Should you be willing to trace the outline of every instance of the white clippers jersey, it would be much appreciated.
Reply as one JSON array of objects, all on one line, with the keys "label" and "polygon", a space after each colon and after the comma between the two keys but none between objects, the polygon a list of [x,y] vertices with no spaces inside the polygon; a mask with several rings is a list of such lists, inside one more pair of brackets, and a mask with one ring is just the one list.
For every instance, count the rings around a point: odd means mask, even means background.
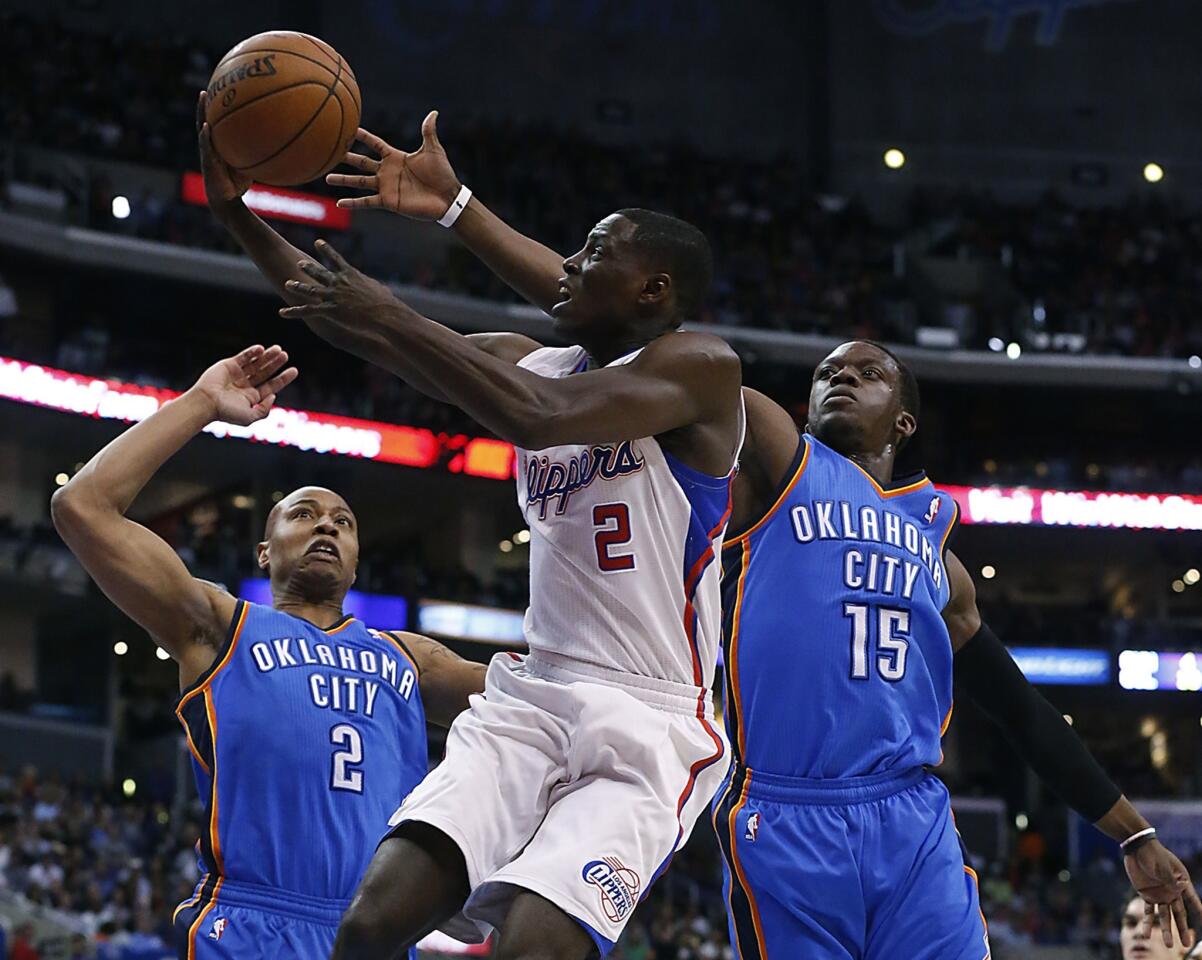
[{"label": "white clippers jersey", "polygon": [[[650,437],[618,443],[588,445],[568,444],[537,451],[517,450],[517,497],[530,529],[531,599],[524,628],[531,651],[561,656],[622,673],[709,689],[720,641],[720,546],[730,512],[730,485],[734,473],[714,478],[689,467],[661,449],[656,439]],[[583,347],[537,349],[518,364],[539,375],[556,378],[582,371],[588,360]],[[641,349],[611,363],[615,366],[633,361]],[[740,413],[740,447],[744,428]]]}]

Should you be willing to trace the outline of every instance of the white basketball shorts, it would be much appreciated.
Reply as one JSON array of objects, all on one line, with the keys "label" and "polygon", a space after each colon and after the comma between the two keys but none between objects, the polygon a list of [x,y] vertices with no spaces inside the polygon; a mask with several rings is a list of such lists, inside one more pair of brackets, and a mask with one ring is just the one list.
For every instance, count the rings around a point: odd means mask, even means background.
[{"label": "white basketball shorts", "polygon": [[712,718],[709,695],[696,688],[609,671],[547,653],[526,655],[496,654],[488,669],[484,696],[476,695],[449,730],[445,759],[409,796],[389,821],[391,826],[418,820],[443,831],[461,848],[472,892],[462,912],[442,927],[451,937],[479,943],[502,924],[513,898],[525,889],[545,897],[586,928],[603,957],[610,951],[641,898],[660,875],[718,789],[729,764],[729,750],[722,731]]}]

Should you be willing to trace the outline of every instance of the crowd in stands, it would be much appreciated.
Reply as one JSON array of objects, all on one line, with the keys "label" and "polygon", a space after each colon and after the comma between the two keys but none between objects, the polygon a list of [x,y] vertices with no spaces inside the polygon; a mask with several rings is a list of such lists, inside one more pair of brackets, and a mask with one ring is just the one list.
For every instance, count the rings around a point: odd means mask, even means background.
[{"label": "crowd in stands", "polygon": [[[0,774],[0,899],[19,906],[24,916],[51,921],[61,933],[52,945],[26,929],[22,933],[35,953],[53,945],[56,955],[81,960],[156,960],[171,955],[171,913],[176,903],[190,896],[197,874],[194,847],[201,815],[194,803],[174,810],[158,800],[124,799],[114,792],[26,770]],[[1009,861],[976,862],[981,878],[981,894],[998,960],[1020,957],[1031,944],[1077,945],[1083,957],[1113,957],[1125,880],[1116,862],[1100,858],[1069,879],[1056,875],[1043,838],[1034,829],[1015,836]],[[614,956],[620,960],[734,960],[728,937],[717,848],[704,818],[690,841],[638,911]]]},{"label": "crowd in stands", "polygon": [[[1077,209],[1050,195],[1029,206],[1002,205],[988,195],[968,192],[916,193],[907,222],[889,227],[873,220],[857,200],[813,193],[788,155],[767,162],[706,156],[683,144],[605,145],[564,127],[449,115],[443,122],[443,139],[462,177],[511,223],[566,253],[577,248],[587,227],[618,206],[654,206],[702,224],[715,247],[715,287],[703,321],[893,340],[912,339],[916,313],[913,287],[903,266],[911,254],[986,259],[1002,264],[1023,302],[1020,310],[966,301],[932,322],[959,326],[965,344],[981,348],[992,338],[1030,340],[1044,334],[1079,334],[1076,349],[1141,356],[1188,356],[1202,352],[1202,326],[1195,322],[1202,304],[1202,218],[1153,202],[1090,211]],[[0,14],[0,54],[8,65],[6,76],[23,95],[0,104],[0,131],[11,141],[183,170],[196,167],[193,122],[196,95],[221,52],[185,39],[85,32],[17,14]],[[236,247],[202,208],[185,206],[172,196],[131,197],[131,216],[118,222],[108,213],[112,189],[101,177],[73,201],[95,225],[149,238],[226,250]],[[498,299],[512,299],[512,294],[466,252],[454,246],[444,260],[401,278],[387,257],[357,248],[352,238],[345,253],[366,269],[381,276]],[[373,112],[363,119],[374,131],[404,147],[418,142],[417,119]],[[306,249],[312,237],[303,227],[284,229]]]}]

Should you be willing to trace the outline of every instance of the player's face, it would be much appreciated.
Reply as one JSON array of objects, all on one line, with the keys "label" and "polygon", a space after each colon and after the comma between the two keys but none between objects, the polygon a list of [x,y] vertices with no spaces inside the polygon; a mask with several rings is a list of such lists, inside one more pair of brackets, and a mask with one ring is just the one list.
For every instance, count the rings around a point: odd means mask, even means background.
[{"label": "player's face", "polygon": [[1165,947],[1161,938],[1161,933],[1158,923],[1154,920],[1150,937],[1145,937],[1142,931],[1144,912],[1143,900],[1137,897],[1129,901],[1122,918],[1120,937],[1122,960],[1179,960],[1187,954],[1188,950],[1179,946]]},{"label": "player's face", "polygon": [[839,346],[818,365],[813,376],[808,415],[809,429],[818,439],[840,452],[852,448],[883,449],[893,436],[900,414],[900,372],[891,357],[869,343],[854,341]]},{"label": "player's face", "polygon": [[567,338],[595,337],[597,333],[613,328],[616,321],[631,317],[635,312],[648,279],[645,267],[639,263],[630,241],[636,229],[635,225],[624,217],[614,214],[600,221],[589,234],[582,249],[564,261],[564,275],[560,280],[560,301],[552,307],[556,332]]},{"label": "player's face", "polygon": [[341,496],[322,487],[305,487],[291,493],[277,504],[268,526],[268,538],[260,547],[260,566],[270,566],[273,580],[296,585],[305,595],[316,600],[343,595],[353,582],[359,554],[358,530],[355,516]]}]

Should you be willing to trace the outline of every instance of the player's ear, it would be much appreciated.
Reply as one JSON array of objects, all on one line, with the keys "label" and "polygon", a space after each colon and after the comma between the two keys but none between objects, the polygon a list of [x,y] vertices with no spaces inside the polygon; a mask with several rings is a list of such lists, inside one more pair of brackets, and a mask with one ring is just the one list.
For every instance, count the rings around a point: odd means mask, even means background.
[{"label": "player's ear", "polygon": [[258,567],[262,570],[268,570],[269,566],[269,545],[267,541],[263,541],[257,544],[256,551],[256,560]]},{"label": "player's ear", "polygon": [[917,422],[915,417],[909,411],[901,410],[895,421],[895,429],[897,432],[900,440],[905,440],[910,438],[917,430]]},{"label": "player's ear", "polygon": [[640,294],[640,302],[649,305],[656,305],[664,303],[672,294],[672,285],[671,278],[668,274],[658,273],[647,278]]}]

